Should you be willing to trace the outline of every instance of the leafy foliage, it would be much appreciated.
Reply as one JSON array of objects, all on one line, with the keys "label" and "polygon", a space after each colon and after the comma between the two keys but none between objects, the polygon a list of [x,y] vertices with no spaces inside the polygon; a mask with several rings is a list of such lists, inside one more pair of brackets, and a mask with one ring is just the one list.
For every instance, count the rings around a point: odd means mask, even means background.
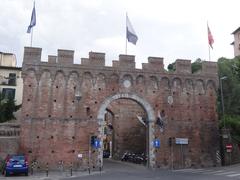
[{"label": "leafy foliage", "polygon": [[226,115],[224,116],[225,120],[225,123],[224,121],[223,118],[220,124],[221,129],[223,126],[224,128],[224,123],[226,124],[226,127],[230,129],[231,129],[231,133],[235,140],[239,141],[240,143],[240,116],[238,115]]},{"label": "leafy foliage", "polygon": [[[224,80],[221,80],[223,89],[223,97],[224,101],[225,113],[231,115],[240,115],[240,89],[240,77],[239,79],[240,70],[238,69],[236,69],[236,67],[240,60],[239,58],[229,59],[224,58],[220,58],[218,61],[219,77],[227,76],[226,77],[228,78]],[[220,96],[220,91],[219,93],[219,98]]]},{"label": "leafy foliage", "polygon": [[223,99],[225,112],[223,117],[222,107],[220,106],[221,102],[221,92],[219,89],[218,100],[219,107],[218,107],[221,119],[221,122],[220,127],[224,127],[223,126],[225,120],[225,126],[231,129],[231,131],[233,138],[234,138],[240,142],[240,57],[237,57],[233,59],[221,58],[218,61],[219,78],[226,76],[228,78],[220,80],[220,83],[222,83],[223,93]]},{"label": "leafy foliage", "polygon": [[167,68],[168,70],[168,71],[172,72],[176,70],[175,66],[175,62],[170,64],[169,64]]},{"label": "leafy foliage", "polygon": [[197,59],[191,64],[192,72],[193,73],[194,73],[202,69],[202,60],[199,58]]},{"label": "leafy foliage", "polygon": [[[199,58],[197,59],[191,64],[192,72],[193,73],[194,73],[202,69],[202,60]],[[175,71],[176,70],[176,66],[175,62],[170,64],[169,64],[167,68],[169,72]]]},{"label": "leafy foliage", "polygon": [[0,123],[2,123],[10,120],[15,119],[15,117],[13,113],[17,111],[21,106],[22,105],[16,105],[15,102],[14,98],[10,97],[7,98],[3,97],[2,93],[0,93]]}]

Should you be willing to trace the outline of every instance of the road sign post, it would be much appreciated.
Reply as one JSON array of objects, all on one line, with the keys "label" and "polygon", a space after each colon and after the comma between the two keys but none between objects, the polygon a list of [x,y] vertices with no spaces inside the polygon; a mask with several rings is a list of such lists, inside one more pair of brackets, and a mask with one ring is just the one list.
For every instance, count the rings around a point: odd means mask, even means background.
[{"label": "road sign post", "polygon": [[233,147],[233,145],[229,143],[230,144],[226,144],[225,148],[226,146],[226,150],[229,155],[229,163],[231,166],[231,157],[232,159],[231,155]]}]

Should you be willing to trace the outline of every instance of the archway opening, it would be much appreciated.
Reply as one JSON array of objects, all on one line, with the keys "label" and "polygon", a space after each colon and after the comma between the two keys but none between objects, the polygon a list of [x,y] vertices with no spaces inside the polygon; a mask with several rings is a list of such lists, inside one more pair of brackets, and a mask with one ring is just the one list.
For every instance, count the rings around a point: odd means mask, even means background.
[{"label": "archway opening", "polygon": [[103,153],[103,159],[110,158],[121,161],[125,161],[133,163],[147,165],[148,141],[148,133],[147,114],[143,107],[137,102],[131,99],[116,99],[109,104],[106,109],[104,119]]}]

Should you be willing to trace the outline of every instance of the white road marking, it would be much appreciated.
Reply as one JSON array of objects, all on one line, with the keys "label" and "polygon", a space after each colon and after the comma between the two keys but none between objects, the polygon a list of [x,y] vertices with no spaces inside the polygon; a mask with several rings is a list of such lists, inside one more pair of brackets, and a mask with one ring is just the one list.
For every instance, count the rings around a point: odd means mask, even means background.
[{"label": "white road marking", "polygon": [[203,169],[180,169],[178,170],[174,170],[174,172],[189,172],[197,170],[205,170]]},{"label": "white road marking", "polygon": [[240,172],[239,174],[235,174],[227,175],[229,177],[233,177],[240,176]]},{"label": "white road marking", "polygon": [[211,170],[211,172],[202,173],[205,174],[211,174],[220,173],[225,171],[227,170],[219,170],[217,171]]},{"label": "white road marking", "polygon": [[213,175],[225,175],[235,173],[237,172],[231,171],[227,171],[229,172],[225,172],[216,174]]}]

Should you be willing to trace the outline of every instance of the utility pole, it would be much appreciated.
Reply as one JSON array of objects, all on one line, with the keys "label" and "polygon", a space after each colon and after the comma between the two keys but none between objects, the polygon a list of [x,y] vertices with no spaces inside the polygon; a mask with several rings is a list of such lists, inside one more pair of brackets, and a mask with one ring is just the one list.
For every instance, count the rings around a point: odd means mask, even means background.
[{"label": "utility pole", "polygon": [[220,78],[220,83],[221,93],[221,97],[222,111],[223,116],[224,130],[226,127],[224,114],[225,112],[224,104],[223,93],[222,80],[227,79],[227,76],[224,76]]}]

